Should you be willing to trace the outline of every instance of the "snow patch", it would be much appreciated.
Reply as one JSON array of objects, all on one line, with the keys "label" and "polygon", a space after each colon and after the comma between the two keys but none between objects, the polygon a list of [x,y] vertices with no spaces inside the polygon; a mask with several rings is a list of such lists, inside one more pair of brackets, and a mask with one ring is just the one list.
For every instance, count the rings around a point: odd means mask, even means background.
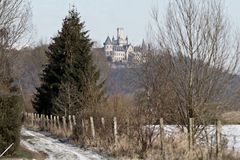
[{"label": "snow patch", "polygon": [[46,136],[40,133],[28,130],[24,128],[23,128],[21,132],[22,135],[27,137],[31,136],[30,137],[23,140],[21,140],[21,144],[25,146],[28,149],[35,152],[39,152],[40,151],[45,153],[48,155],[47,160],[57,160],[55,159],[62,160],[67,160],[65,159],[72,160],[103,160],[104,158],[97,154],[90,151],[84,151],[81,149],[72,145],[68,144],[62,143],[58,140]]}]

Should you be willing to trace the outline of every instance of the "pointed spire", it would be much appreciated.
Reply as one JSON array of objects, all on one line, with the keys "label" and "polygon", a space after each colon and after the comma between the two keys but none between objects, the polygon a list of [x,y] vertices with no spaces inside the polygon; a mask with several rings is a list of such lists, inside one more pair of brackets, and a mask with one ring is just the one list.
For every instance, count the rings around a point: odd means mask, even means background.
[{"label": "pointed spire", "polygon": [[104,45],[111,44],[112,43],[110,38],[109,35],[104,43]]},{"label": "pointed spire", "polygon": [[142,44],[142,48],[141,46],[142,50],[146,50],[147,48],[147,46],[144,40],[143,38]]}]

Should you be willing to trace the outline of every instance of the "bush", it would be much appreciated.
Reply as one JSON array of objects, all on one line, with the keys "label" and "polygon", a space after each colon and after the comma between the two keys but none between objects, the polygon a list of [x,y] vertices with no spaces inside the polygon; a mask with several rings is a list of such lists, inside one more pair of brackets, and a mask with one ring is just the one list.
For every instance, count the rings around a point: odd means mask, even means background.
[{"label": "bush", "polygon": [[0,94],[0,153],[2,153],[10,144],[14,143],[14,144],[8,152],[4,154],[11,154],[18,148],[20,140],[21,121],[22,103],[21,96],[13,94]]}]

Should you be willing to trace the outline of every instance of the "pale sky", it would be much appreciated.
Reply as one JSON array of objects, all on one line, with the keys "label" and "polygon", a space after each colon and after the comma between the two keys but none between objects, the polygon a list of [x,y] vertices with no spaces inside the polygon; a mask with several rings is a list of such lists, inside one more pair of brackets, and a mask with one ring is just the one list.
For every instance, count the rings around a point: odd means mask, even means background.
[{"label": "pale sky", "polygon": [[[129,41],[135,45],[141,43],[142,39],[146,37],[147,28],[149,23],[151,19],[150,14],[151,8],[156,5],[158,5],[161,12],[164,13],[167,7],[168,0],[31,0],[31,3],[33,15],[33,25],[34,29],[33,36],[33,41],[37,43],[37,42],[41,40],[45,42],[49,42],[52,36],[56,35],[57,31],[61,29],[62,21],[67,14],[69,10],[74,4],[80,14],[81,20],[85,21],[85,25],[90,34],[91,39],[97,41],[102,45],[107,36],[116,36],[116,27],[123,27],[126,35],[128,35]],[[240,0],[225,0],[226,11],[229,18],[233,27],[240,27]]]}]

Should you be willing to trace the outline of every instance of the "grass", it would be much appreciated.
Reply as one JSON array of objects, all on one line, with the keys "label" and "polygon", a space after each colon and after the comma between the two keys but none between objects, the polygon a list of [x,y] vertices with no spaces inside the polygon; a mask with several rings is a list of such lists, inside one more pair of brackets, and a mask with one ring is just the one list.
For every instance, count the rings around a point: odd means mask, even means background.
[{"label": "grass", "polygon": [[14,154],[6,156],[1,159],[5,160],[22,159],[32,159],[43,160],[45,158],[45,154],[43,153],[39,153],[33,152],[21,146],[19,148]]},{"label": "grass", "polygon": [[17,158],[22,158],[33,159],[34,158],[34,154],[30,151],[22,147],[20,147],[18,151],[17,149],[17,153],[16,151],[15,154],[13,156]]},{"label": "grass", "polygon": [[227,112],[222,114],[221,117],[223,123],[228,124],[240,124],[240,112],[238,111],[233,111],[231,112]]},{"label": "grass", "polygon": [[2,159],[10,159],[15,158],[13,159],[17,158],[32,159],[34,158],[34,153],[20,146],[16,152],[11,155],[6,156]]}]

